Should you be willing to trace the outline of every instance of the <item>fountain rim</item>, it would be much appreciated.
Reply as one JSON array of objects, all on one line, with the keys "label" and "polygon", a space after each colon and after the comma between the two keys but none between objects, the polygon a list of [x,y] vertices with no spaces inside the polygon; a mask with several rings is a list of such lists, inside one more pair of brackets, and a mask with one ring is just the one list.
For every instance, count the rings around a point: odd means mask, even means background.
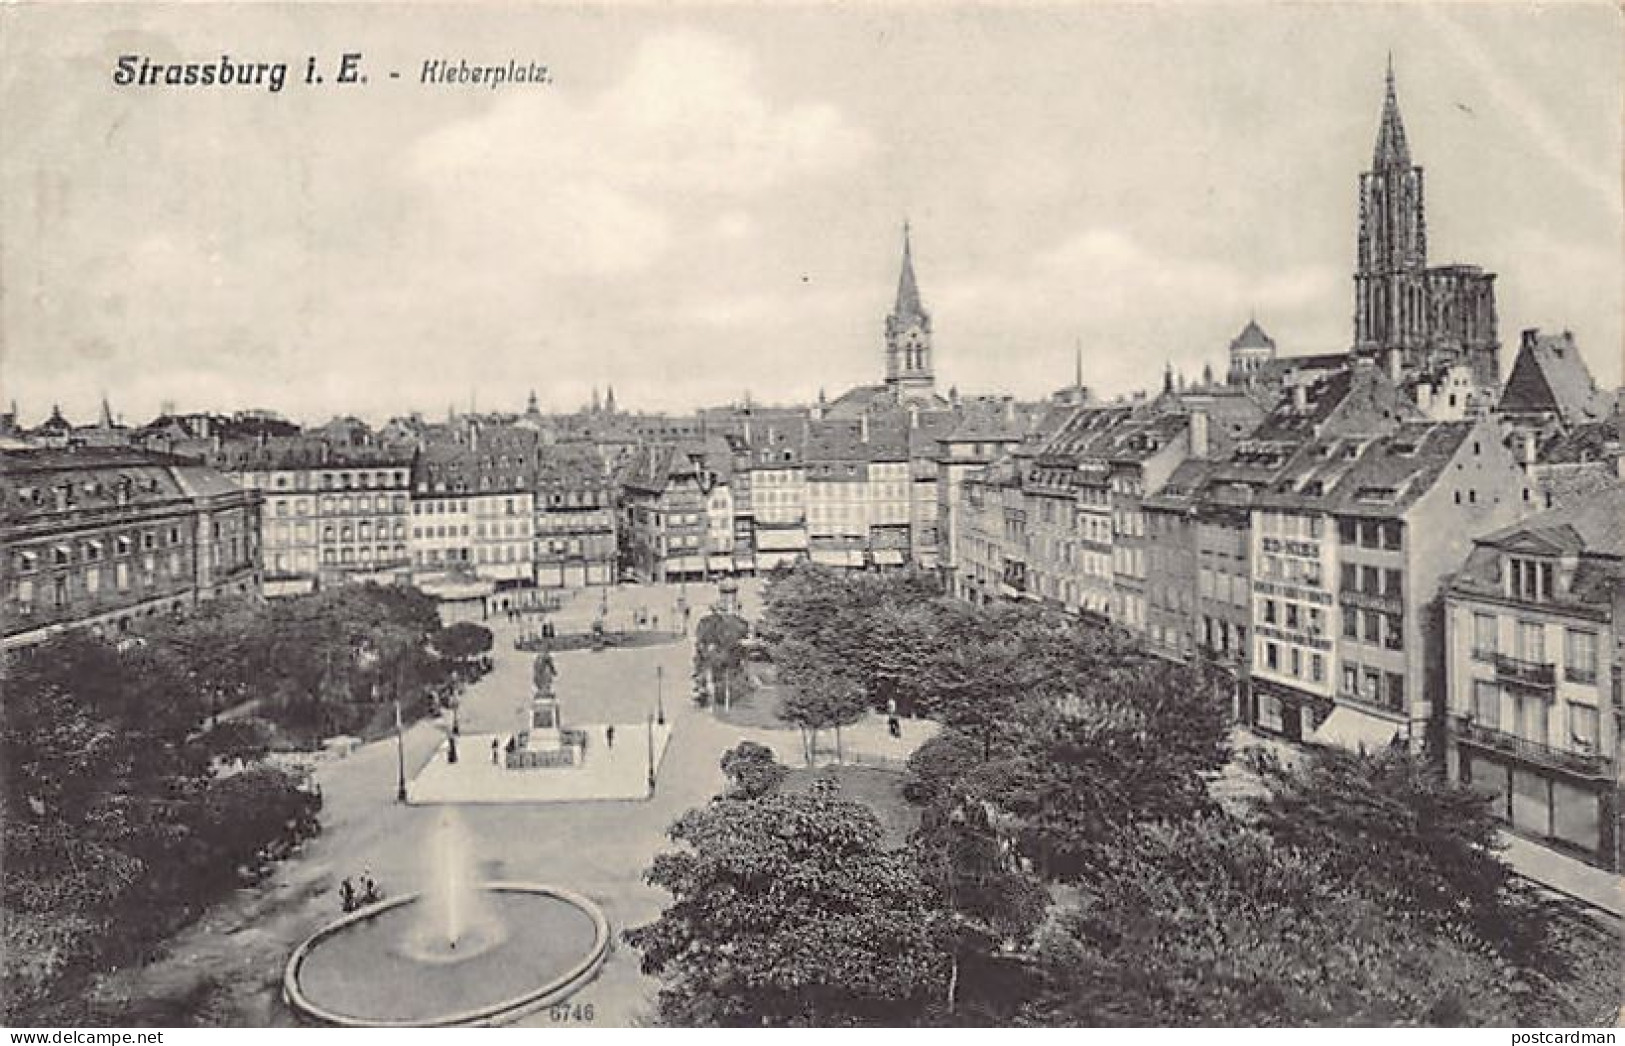
[{"label": "fountain rim", "polygon": [[481,891],[540,895],[560,900],[582,911],[594,923],[594,941],[586,956],[557,977],[516,997],[473,1009],[416,1020],[370,1019],[332,1011],[310,1000],[298,981],[302,964],[316,945],[362,922],[370,921],[389,911],[415,903],[424,895],[421,891],[387,899],[349,913],[313,932],[300,943],[288,960],[283,977],[283,998],[296,1012],[333,1026],[352,1028],[399,1028],[477,1026],[515,1018],[564,1000],[594,975],[605,960],[610,942],[610,927],[600,908],[588,898],[572,890],[543,883],[515,881],[496,881],[479,884]]}]

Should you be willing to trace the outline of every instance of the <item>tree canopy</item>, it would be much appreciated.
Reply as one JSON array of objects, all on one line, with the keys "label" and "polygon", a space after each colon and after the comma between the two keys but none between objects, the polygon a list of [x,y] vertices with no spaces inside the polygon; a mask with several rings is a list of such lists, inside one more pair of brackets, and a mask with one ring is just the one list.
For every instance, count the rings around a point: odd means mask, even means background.
[{"label": "tree canopy", "polygon": [[660,996],[661,1016],[667,1023],[736,1026],[892,1026],[913,1022],[941,992],[947,972],[946,957],[933,945],[931,892],[905,854],[884,849],[879,822],[865,806],[837,797],[833,784],[818,781],[809,793],[772,793],[749,799],[721,799],[682,816],[669,833],[680,849],[658,855],[646,879],[671,893],[673,901],[655,922],[626,932],[626,940],[641,951],[643,972],[667,978]]}]

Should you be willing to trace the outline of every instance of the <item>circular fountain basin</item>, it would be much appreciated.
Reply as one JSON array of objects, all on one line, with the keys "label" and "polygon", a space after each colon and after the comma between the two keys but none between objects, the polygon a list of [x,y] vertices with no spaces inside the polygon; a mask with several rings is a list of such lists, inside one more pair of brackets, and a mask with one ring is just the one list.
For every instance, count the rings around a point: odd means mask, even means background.
[{"label": "circular fountain basin", "polygon": [[305,1015],[328,1024],[357,1027],[420,1027],[497,1024],[566,999],[597,972],[609,945],[609,927],[598,907],[582,896],[556,887],[523,883],[487,883],[481,897],[494,926],[457,941],[426,945],[419,930],[418,894],[391,899],[355,912],[319,930],[294,950],[284,976],[284,993],[290,1005]]}]

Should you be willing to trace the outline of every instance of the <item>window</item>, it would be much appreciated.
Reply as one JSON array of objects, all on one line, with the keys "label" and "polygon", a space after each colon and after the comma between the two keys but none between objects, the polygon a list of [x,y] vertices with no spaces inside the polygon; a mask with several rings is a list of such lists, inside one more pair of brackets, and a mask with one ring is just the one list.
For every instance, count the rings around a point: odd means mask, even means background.
[{"label": "window", "polygon": [[1277,611],[1276,602],[1272,599],[1266,599],[1264,602],[1264,622],[1274,625],[1277,621]]},{"label": "window", "polygon": [[1385,645],[1390,650],[1400,650],[1404,649],[1403,630],[1403,620],[1400,615],[1384,615],[1386,622]]},{"label": "window", "polygon": [[1381,594],[1379,568],[1372,566],[1363,566],[1361,570],[1361,591],[1368,594]]},{"label": "window", "polygon": [[1342,692],[1353,695],[1358,693],[1359,670],[1357,665],[1351,664],[1345,664],[1342,668]]},{"label": "window", "polygon": [[1340,588],[1344,591],[1358,591],[1358,582],[1357,566],[1346,563],[1340,566]]},{"label": "window", "polygon": [[1339,535],[1340,543],[1346,545],[1353,545],[1357,543],[1358,526],[1354,520],[1339,520]]},{"label": "window", "polygon": [[1401,596],[1402,582],[1402,575],[1399,569],[1389,568],[1384,570],[1384,593],[1389,596],[1397,598]]},{"label": "window", "polygon": [[1383,673],[1376,668],[1363,668],[1362,677],[1362,687],[1360,697],[1377,704],[1381,699],[1381,689]]},{"label": "window", "polygon": [[1399,550],[1402,546],[1401,524],[1396,521],[1385,521],[1381,526],[1382,548],[1390,550]]},{"label": "window", "polygon": [[1508,596],[1528,601],[1536,601],[1553,598],[1553,568],[1550,562],[1517,557],[1508,557]]},{"label": "window", "polygon": [[1549,704],[1544,698],[1528,695],[1519,695],[1518,702],[1519,737],[1542,744],[1548,744],[1549,712]]},{"label": "window", "polygon": [[1285,624],[1287,628],[1296,630],[1300,627],[1299,620],[1299,608],[1297,604],[1289,602],[1285,604]]},{"label": "window", "polygon": [[1472,656],[1475,660],[1492,661],[1497,651],[1497,619],[1493,614],[1473,613]]},{"label": "window", "polygon": [[1597,635],[1593,632],[1569,628],[1565,634],[1565,674],[1568,681],[1585,684],[1595,684],[1597,679]]},{"label": "window", "polygon": [[1517,632],[1517,648],[1516,655],[1519,660],[1532,663],[1545,663],[1544,642],[1544,627],[1541,623],[1519,621]]},{"label": "window", "polygon": [[1569,704],[1571,738],[1576,748],[1588,751],[1595,750],[1598,741],[1599,713],[1597,708],[1576,704]]},{"label": "window", "polygon": [[1358,639],[1359,613],[1350,609],[1342,612],[1342,635],[1348,639]]},{"label": "window", "polygon": [[1267,667],[1273,670],[1279,670],[1279,649],[1276,643],[1266,643],[1266,648],[1265,650]]},{"label": "window", "polygon": [[1291,675],[1296,678],[1302,676],[1302,654],[1299,648],[1294,647],[1290,649],[1290,657]]},{"label": "window", "polygon": [[1318,683],[1324,681],[1324,659],[1322,655],[1318,654],[1312,654],[1310,659],[1311,675],[1312,681]]},{"label": "window", "polygon": [[1382,615],[1375,611],[1367,611],[1363,612],[1364,624],[1364,633],[1363,638],[1366,643],[1375,644],[1381,641],[1382,623]]},{"label": "window", "polygon": [[1386,696],[1388,707],[1396,711],[1401,711],[1405,710],[1404,685],[1404,678],[1402,674],[1390,672],[1386,674],[1387,691]]}]

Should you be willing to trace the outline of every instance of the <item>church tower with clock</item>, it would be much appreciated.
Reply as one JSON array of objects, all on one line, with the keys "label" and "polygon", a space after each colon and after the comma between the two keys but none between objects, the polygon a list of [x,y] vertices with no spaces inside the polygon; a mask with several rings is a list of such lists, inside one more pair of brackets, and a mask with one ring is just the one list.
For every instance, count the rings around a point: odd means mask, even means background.
[{"label": "church tower with clock", "polygon": [[934,392],[931,319],[921,302],[912,262],[909,228],[906,222],[904,228],[902,265],[895,304],[885,324],[886,362],[885,385],[900,401],[908,397],[931,396]]}]

